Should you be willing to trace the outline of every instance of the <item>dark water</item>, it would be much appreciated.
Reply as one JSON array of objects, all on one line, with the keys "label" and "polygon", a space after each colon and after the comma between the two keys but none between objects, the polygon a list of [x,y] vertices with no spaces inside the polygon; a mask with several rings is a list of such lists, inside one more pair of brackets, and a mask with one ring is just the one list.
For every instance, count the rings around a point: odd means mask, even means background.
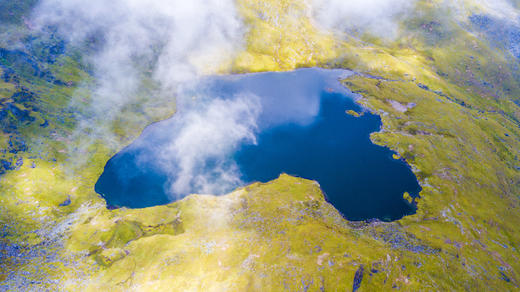
[{"label": "dark water", "polygon": [[[171,187],[175,177],[183,175],[183,161],[178,150],[165,157],[161,151],[178,141],[185,141],[175,136],[185,136],[186,123],[194,109],[215,100],[231,101],[240,96],[255,96],[258,102],[252,107],[257,110],[254,120],[256,124],[252,131],[257,141],[243,138],[218,151],[219,145],[212,144],[211,134],[204,134],[204,126],[200,131],[201,135],[209,135],[206,145],[189,146],[195,150],[212,155],[201,155],[203,161],[191,170],[192,176],[200,176],[223,187],[212,192],[217,194],[228,192],[239,186],[256,181],[267,182],[284,173],[318,181],[326,194],[327,198],[348,220],[361,220],[375,218],[386,220],[396,220],[415,211],[402,197],[405,191],[416,197],[420,190],[416,177],[405,162],[393,159],[389,149],[372,144],[369,138],[370,133],[378,131],[381,124],[379,116],[367,113],[357,118],[346,114],[346,110],[362,111],[353,101],[354,95],[337,81],[340,76],[350,75],[349,71],[313,69],[302,69],[283,73],[264,73],[212,78],[202,81],[195,87],[186,90],[183,94],[206,97],[189,99],[179,101],[179,112],[172,118],[148,127],[134,143],[110,159],[96,185],[96,191],[104,196],[109,206],[137,208],[164,204],[192,193],[202,193],[200,184],[189,185],[184,193],[175,193]],[[220,172],[214,170],[228,167],[236,177],[235,181],[224,180]],[[225,135],[236,131],[225,123],[217,124]],[[209,119],[210,114],[205,112],[199,116]],[[246,122],[246,117],[241,117],[237,120]]]}]

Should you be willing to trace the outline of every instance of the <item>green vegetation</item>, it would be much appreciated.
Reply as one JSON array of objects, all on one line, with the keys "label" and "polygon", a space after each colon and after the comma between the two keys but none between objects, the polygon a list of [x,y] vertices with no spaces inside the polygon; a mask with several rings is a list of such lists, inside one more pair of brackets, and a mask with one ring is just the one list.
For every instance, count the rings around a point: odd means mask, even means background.
[{"label": "green vegetation", "polygon": [[[308,7],[299,1],[243,1],[238,5],[248,27],[246,49],[235,58],[233,72],[288,70],[304,66],[341,67],[359,72],[342,82],[363,97],[359,101],[366,109],[382,115],[383,129],[371,137],[373,142],[393,149],[412,166],[423,188],[420,199],[404,198],[419,207],[417,213],[395,222],[348,222],[325,200],[317,183],[284,175],[268,184],[254,184],[221,197],[192,195],[178,202],[152,208],[109,210],[92,188],[108,159],[137,136],[146,125],[175,113],[175,102],[168,98],[157,96],[154,84],[144,76],[142,87],[132,102],[114,117],[96,116],[91,125],[79,127],[76,117],[89,112],[95,82],[77,52],[71,49],[59,54],[50,62],[37,54],[2,45],[8,53],[0,55],[0,114],[2,125],[0,137],[0,257],[0,289],[124,290],[128,289],[187,290],[351,290],[356,279],[363,291],[391,290],[518,290],[520,283],[520,219],[518,195],[520,191],[520,108],[517,104],[520,88],[516,67],[519,60],[450,20],[449,11],[441,11],[436,1],[418,1],[422,14],[402,24],[401,28],[410,37],[385,41],[366,35],[343,39],[315,28],[306,15]],[[104,126],[112,136],[99,138],[93,131]],[[26,39],[28,33],[21,28],[15,32],[9,27],[11,35]],[[39,50],[52,47],[56,40],[46,39]]]},{"label": "green vegetation", "polygon": [[350,115],[355,117],[359,117],[363,115],[362,111],[361,113],[359,113],[353,110],[347,110],[346,113]]},{"label": "green vegetation", "polygon": [[25,1],[12,2],[10,1],[4,1],[0,2],[0,23],[14,24],[18,24],[24,20],[28,17],[32,8],[37,2],[37,0],[27,0]]}]

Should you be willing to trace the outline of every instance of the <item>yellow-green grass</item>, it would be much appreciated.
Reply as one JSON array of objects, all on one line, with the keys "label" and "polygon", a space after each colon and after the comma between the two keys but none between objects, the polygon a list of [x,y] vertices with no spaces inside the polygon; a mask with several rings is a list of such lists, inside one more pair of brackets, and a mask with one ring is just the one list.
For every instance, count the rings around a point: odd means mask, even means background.
[{"label": "yellow-green grass", "polygon": [[[8,231],[1,241],[10,245],[47,250],[53,257],[36,256],[27,263],[11,256],[0,269],[0,281],[15,271],[29,271],[35,288],[75,290],[272,290],[352,290],[355,273],[363,266],[364,274],[360,289],[371,291],[398,289],[408,290],[516,290],[519,284],[519,201],[520,177],[518,156],[520,147],[519,108],[514,102],[520,91],[510,62],[518,62],[445,18],[450,37],[425,34],[421,25],[437,18],[436,1],[419,1],[418,6],[424,13],[412,21],[402,24],[402,29],[412,31],[407,38],[383,40],[367,35],[349,39],[318,29],[309,18],[309,8],[300,1],[244,1],[237,3],[248,29],[245,49],[236,56],[231,72],[253,72],[271,70],[287,70],[307,66],[351,68],[361,73],[341,82],[361,95],[360,104],[381,116],[383,128],[370,136],[373,142],[393,149],[412,166],[423,188],[416,214],[391,223],[348,222],[328,203],[315,182],[283,175],[273,182],[248,186],[221,197],[192,195],[172,204],[150,208],[108,210],[93,188],[107,160],[134,139],[150,123],[167,117],[175,112],[174,100],[167,98],[154,99],[154,86],[143,77],[143,89],[118,116],[98,118],[95,125],[105,126],[111,137],[89,139],[89,129],[82,129],[79,135],[69,135],[77,130],[73,117],[62,125],[50,117],[50,128],[58,133],[52,134],[32,125],[19,130],[34,148],[33,153],[24,154],[24,165],[3,175],[0,184],[0,222]],[[91,79],[72,58],[64,58],[52,69],[61,79],[72,82],[72,86],[53,86],[37,81],[21,83],[40,93],[48,111],[37,115],[42,119],[73,104],[78,111],[86,110],[91,102]],[[395,109],[392,103],[415,104],[404,111]],[[28,158],[40,149],[49,155],[41,158]],[[13,85],[1,83],[0,89],[15,90]],[[435,46],[428,39],[432,37],[441,37]],[[68,198],[72,199],[69,206],[59,206]],[[494,86],[487,88],[480,79]],[[50,279],[56,279],[60,283],[42,281]],[[52,226],[67,226],[58,231]]]}]

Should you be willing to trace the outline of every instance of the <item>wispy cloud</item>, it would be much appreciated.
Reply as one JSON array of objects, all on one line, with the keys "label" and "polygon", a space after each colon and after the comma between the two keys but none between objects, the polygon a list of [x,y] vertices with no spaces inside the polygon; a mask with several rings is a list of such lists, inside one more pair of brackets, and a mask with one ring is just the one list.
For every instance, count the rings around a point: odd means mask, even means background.
[{"label": "wispy cloud", "polygon": [[416,0],[312,0],[313,15],[318,24],[323,28],[337,31],[348,32],[358,31],[359,32],[368,32],[381,37],[392,38],[396,36],[399,26],[399,21],[411,11],[413,10]]},{"label": "wispy cloud", "polygon": [[157,156],[160,160],[159,166],[169,174],[172,194],[183,195],[191,193],[206,193],[221,194],[241,184],[239,170],[233,159],[229,159],[235,149],[242,143],[256,143],[257,119],[261,111],[261,107],[258,97],[249,95],[239,95],[229,99],[212,98],[206,103],[192,107],[183,112],[179,112],[179,116],[175,117],[177,122],[171,133],[166,133],[170,138],[165,148],[159,150]]},{"label": "wispy cloud", "polygon": [[505,0],[476,0],[471,4],[475,5],[482,10],[482,12],[490,14],[496,17],[507,19],[511,21],[518,22],[519,12],[513,5],[511,1]]},{"label": "wispy cloud", "polygon": [[231,56],[234,51],[241,47],[242,33],[242,23],[235,9],[233,0],[195,0],[191,1],[173,0],[144,1],[140,0],[116,0],[112,1],[94,0],[87,1],[75,0],[43,0],[34,12],[33,16],[36,27],[55,26],[64,38],[72,44],[85,48],[89,46],[96,48],[90,51],[84,50],[88,61],[93,67],[97,86],[92,97],[91,110],[86,120],[99,115],[105,118],[116,114],[127,104],[135,100],[144,78],[148,78],[159,84],[160,92],[173,98],[177,84],[197,78],[201,74],[213,71]]},{"label": "wispy cloud", "polygon": [[136,65],[153,65],[154,77],[167,85],[190,78],[202,72],[208,67],[216,66],[240,45],[242,37],[242,25],[232,0],[195,0],[191,1],[171,0],[148,1],[138,0],[116,0],[112,1],[94,0],[89,1],[73,0],[43,0],[35,13],[36,23],[42,25],[56,25],[65,37],[76,43],[95,38],[101,41],[101,49],[92,58],[100,77],[109,77],[110,82],[118,82],[114,86],[120,90],[135,87],[134,79],[136,74]]},{"label": "wispy cloud", "polygon": [[[77,114],[78,124],[75,134],[81,142],[80,147],[84,148],[98,140],[118,145],[109,123],[127,106],[138,99],[143,86],[143,80],[151,80],[156,86],[155,94],[172,99],[182,99],[179,87],[187,83],[192,83],[203,75],[214,72],[226,64],[237,50],[241,49],[244,29],[233,0],[112,0],[43,0],[33,12],[33,22],[37,30],[47,26],[54,26],[69,43],[82,49],[88,63],[92,66],[95,83],[89,108]],[[194,185],[196,190],[203,192],[218,191],[215,182],[231,183],[238,179],[231,166],[216,164],[211,173],[205,172],[202,164],[205,159],[226,151],[241,139],[251,139],[251,132],[254,128],[255,108],[255,98],[243,98],[230,101],[204,99],[184,116],[183,127],[171,131],[180,131],[165,149],[161,149],[159,157],[163,162],[161,167],[173,174],[173,163],[179,170],[172,179],[172,190],[177,193],[186,191],[189,184]]]}]

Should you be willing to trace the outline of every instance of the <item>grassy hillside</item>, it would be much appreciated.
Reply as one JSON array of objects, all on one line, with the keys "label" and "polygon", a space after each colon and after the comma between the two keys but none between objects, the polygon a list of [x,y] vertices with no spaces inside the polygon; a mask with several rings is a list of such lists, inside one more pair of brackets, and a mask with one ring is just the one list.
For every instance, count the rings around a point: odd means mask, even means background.
[{"label": "grassy hillside", "polygon": [[[144,76],[142,89],[120,114],[95,118],[89,125],[78,125],[78,116],[89,114],[95,80],[79,50],[60,43],[59,37],[35,35],[21,24],[3,32],[18,40],[4,41],[0,50],[0,149],[0,289],[131,290],[157,289],[202,290],[355,290],[366,291],[398,289],[407,290],[518,290],[520,283],[519,244],[520,142],[520,87],[514,38],[496,35],[493,24],[503,26],[498,19],[469,17],[487,12],[476,10],[462,16],[434,1],[418,1],[415,13],[400,23],[400,37],[387,39],[364,32],[347,36],[321,30],[309,17],[309,7],[301,1],[239,1],[237,5],[247,27],[245,48],[233,60],[234,73],[292,69],[307,66],[352,69],[359,73],[342,82],[363,97],[359,102],[383,118],[383,130],[372,135],[373,142],[393,149],[412,166],[423,189],[416,214],[391,223],[346,221],[326,202],[317,183],[284,175],[268,184],[255,184],[221,197],[193,195],[169,205],[143,209],[106,210],[104,202],[92,189],[108,158],[133,140],[146,125],[175,113],[174,99],[154,96],[154,84]],[[108,129],[109,137],[94,135],[97,127]]]}]

